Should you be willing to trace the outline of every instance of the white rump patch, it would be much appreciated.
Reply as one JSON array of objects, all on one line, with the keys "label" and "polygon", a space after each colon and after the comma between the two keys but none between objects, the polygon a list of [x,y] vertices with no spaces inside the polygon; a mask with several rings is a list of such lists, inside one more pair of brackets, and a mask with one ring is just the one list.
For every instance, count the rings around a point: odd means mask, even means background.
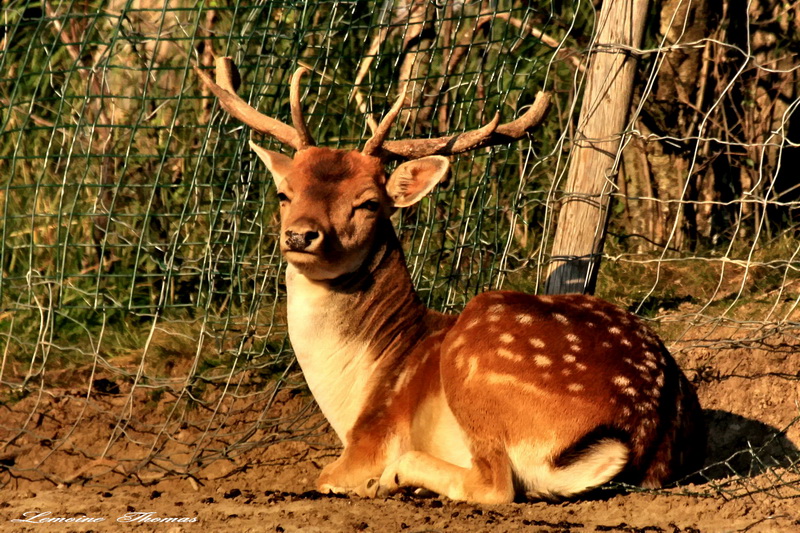
[{"label": "white rump patch", "polygon": [[621,442],[611,439],[604,439],[593,445],[574,463],[562,468],[555,468],[550,460],[557,451],[553,443],[521,443],[508,447],[508,453],[515,475],[528,493],[535,497],[572,496],[601,485],[613,479],[626,465],[629,454],[628,448]]}]

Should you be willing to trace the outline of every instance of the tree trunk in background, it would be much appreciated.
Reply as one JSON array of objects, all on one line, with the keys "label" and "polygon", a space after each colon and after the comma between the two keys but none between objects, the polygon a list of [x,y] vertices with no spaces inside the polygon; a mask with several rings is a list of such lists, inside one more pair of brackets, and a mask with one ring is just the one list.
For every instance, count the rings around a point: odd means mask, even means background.
[{"label": "tree trunk in background", "polygon": [[581,112],[575,139],[562,208],[559,214],[546,288],[547,294],[577,292],[593,292],[602,251],[608,217],[609,194],[615,186],[614,179],[617,170],[616,157],[629,112],[636,61],[623,49],[640,47],[648,5],[647,0],[605,0],[598,15],[596,38],[592,48]]}]

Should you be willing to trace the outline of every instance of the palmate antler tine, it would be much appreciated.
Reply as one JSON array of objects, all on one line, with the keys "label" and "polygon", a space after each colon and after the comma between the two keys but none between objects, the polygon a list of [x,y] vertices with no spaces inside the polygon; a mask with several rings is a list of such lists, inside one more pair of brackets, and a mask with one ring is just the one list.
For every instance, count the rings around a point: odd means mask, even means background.
[{"label": "palmate antler tine", "polygon": [[[203,82],[219,100],[221,106],[232,116],[247,125],[252,129],[260,133],[271,136],[280,142],[288,145],[298,150],[304,149],[314,144],[307,129],[302,133],[295,128],[261,113],[248,104],[235,93],[239,77],[238,70],[230,57],[222,57],[216,59],[216,82],[204,71],[195,67],[196,72]],[[299,108],[299,96],[298,98],[298,106],[292,105],[292,116],[295,121],[295,107]]]},{"label": "palmate antler tine", "polygon": [[294,128],[297,132],[301,141],[306,147],[315,146],[315,142],[308,129],[303,113],[301,101],[301,97],[300,82],[303,75],[310,73],[306,67],[299,66],[292,77],[290,88],[290,103],[292,120]]},{"label": "palmate antler tine", "polygon": [[541,123],[550,105],[550,94],[540,91],[537,95],[534,102],[525,113],[514,121],[504,124],[499,124],[499,112],[492,121],[479,129],[449,136],[426,139],[407,139],[383,142],[374,148],[372,154],[388,161],[393,160],[415,159],[431,155],[454,155],[492,145],[506,144],[521,139],[530,131]]}]

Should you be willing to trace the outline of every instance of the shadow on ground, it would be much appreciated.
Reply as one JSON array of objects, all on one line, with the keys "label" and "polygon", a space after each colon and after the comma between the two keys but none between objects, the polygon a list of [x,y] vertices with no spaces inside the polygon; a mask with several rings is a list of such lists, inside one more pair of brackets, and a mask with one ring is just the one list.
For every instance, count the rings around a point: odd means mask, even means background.
[{"label": "shadow on ground", "polygon": [[[786,428],[776,428],[756,420],[721,410],[705,410],[704,414],[708,432],[707,455],[702,475],[709,479],[720,479],[732,476],[750,477],[759,475],[771,468],[792,468],[799,469],[800,451],[785,435]],[[793,423],[800,423],[797,419]]]}]

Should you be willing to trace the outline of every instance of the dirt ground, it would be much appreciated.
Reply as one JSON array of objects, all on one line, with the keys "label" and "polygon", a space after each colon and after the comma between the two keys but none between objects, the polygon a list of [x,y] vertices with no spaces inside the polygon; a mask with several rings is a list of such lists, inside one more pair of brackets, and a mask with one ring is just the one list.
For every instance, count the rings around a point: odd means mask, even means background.
[{"label": "dirt ground", "polygon": [[[558,532],[616,531],[633,532],[800,532],[800,422],[793,423],[800,414],[800,345],[793,337],[720,349],[704,335],[704,344],[688,337],[684,342],[693,349],[679,350],[676,357],[697,387],[709,427],[707,470],[697,483],[659,492],[602,491],[569,503],[525,502],[495,506],[473,505],[432,497],[401,496],[375,501],[320,495],[312,490],[320,469],[338,455],[335,439],[329,431],[311,440],[285,441],[266,447],[260,444],[230,460],[216,460],[192,479],[168,476],[137,479],[111,459],[86,460],[100,455],[96,443],[104,444],[119,419],[116,415],[132,395],[109,380],[93,411],[82,401],[86,392],[53,385],[45,394],[0,404],[0,454],[0,531],[148,531],[171,532],[209,531],[344,532],[356,531],[461,532],[492,532],[515,531]],[[134,454],[138,440],[150,447],[143,430],[129,426],[125,447],[110,449],[108,456]],[[287,413],[308,404],[308,397],[293,393],[272,406]],[[176,464],[184,464],[190,449],[161,452]],[[157,418],[162,406],[151,399],[142,405]],[[37,430],[13,433],[8,430],[26,422]],[[176,443],[185,430],[178,428],[169,431]],[[305,419],[311,426],[320,422],[316,414]],[[74,519],[69,523],[44,521],[51,518]],[[74,422],[79,411],[83,415],[80,424]],[[233,414],[225,426],[236,425]],[[249,441],[261,442],[257,433]]]}]

